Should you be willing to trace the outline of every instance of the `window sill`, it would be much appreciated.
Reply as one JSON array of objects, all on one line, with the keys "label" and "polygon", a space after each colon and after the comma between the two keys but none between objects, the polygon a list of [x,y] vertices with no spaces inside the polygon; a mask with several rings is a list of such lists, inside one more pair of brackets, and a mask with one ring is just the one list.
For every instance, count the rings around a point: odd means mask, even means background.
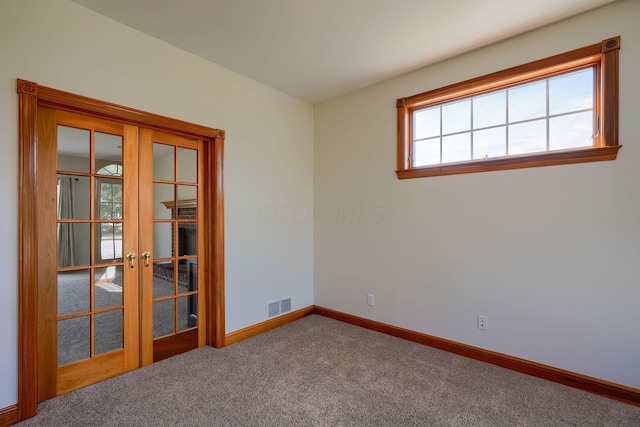
[{"label": "window sill", "polygon": [[557,151],[489,159],[484,159],[465,162],[423,167],[396,171],[398,179],[406,179],[437,176],[461,174],[514,169],[548,166],[567,164],[615,160],[621,145],[599,147],[591,147],[580,149]]}]

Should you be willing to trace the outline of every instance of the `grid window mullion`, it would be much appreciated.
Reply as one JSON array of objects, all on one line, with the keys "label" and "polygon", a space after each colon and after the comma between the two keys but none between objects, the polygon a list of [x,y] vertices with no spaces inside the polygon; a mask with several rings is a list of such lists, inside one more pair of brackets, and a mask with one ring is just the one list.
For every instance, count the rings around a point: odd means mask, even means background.
[{"label": "grid window mullion", "polygon": [[474,98],[473,96],[470,100],[470,160],[474,160]]},{"label": "grid window mullion", "polygon": [[550,113],[550,109],[549,102],[550,104],[549,82],[549,78],[545,79],[546,85],[546,103],[545,107],[546,109],[545,113],[546,123],[546,151],[550,151],[550,121],[549,117]]},{"label": "grid window mullion", "polygon": [[508,156],[510,152],[509,139],[509,124],[510,126],[509,119],[509,94],[510,92],[507,88],[505,96],[505,120],[506,134],[505,145],[506,143],[505,152],[507,156]]},{"label": "grid window mullion", "polygon": [[440,125],[439,132],[440,136],[439,141],[440,146],[439,153],[440,157],[439,159],[439,163],[443,163],[443,125],[443,114],[442,105],[440,105],[439,108],[439,127]]}]

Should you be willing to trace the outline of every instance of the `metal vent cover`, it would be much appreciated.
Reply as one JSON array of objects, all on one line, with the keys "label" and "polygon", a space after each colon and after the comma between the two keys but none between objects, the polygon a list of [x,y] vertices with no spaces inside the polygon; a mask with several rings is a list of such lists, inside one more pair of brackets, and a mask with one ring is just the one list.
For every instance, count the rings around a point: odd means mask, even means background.
[{"label": "metal vent cover", "polygon": [[267,306],[267,316],[270,317],[276,316],[280,314],[280,302],[278,301],[276,302],[268,303]]},{"label": "metal vent cover", "polygon": [[278,315],[284,313],[291,311],[291,297],[278,301],[270,302],[266,304],[267,312],[267,317],[270,318]]},{"label": "metal vent cover", "polygon": [[291,311],[291,298],[286,298],[288,299],[281,300],[280,303],[280,312],[283,313]]}]

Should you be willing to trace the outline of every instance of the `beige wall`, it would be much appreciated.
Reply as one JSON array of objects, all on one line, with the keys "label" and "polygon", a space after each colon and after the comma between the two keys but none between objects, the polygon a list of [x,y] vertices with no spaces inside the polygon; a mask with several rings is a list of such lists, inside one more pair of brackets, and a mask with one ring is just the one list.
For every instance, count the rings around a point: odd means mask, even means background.
[{"label": "beige wall", "polygon": [[31,80],[43,85],[211,127],[224,129],[227,133],[225,157],[226,235],[226,287],[227,333],[266,320],[265,302],[292,297],[293,310],[313,304],[313,230],[311,221],[277,222],[260,216],[263,206],[313,206],[313,107],[307,104],[101,16],[66,0],[0,0],[0,139],[3,149],[0,165],[4,209],[0,212],[0,268],[3,273],[0,285],[0,408],[15,404],[17,397],[17,303],[18,145],[16,78]]},{"label": "beige wall", "polygon": [[[316,106],[314,147],[316,220],[314,237],[315,303],[325,307],[630,386],[640,388],[640,341],[638,333],[640,322],[640,103],[640,26],[640,1],[626,0],[508,40]],[[598,42],[618,34],[622,37],[620,68],[620,153],[617,161],[398,181],[395,175],[396,153],[396,99]],[[475,325],[478,314],[489,316],[489,331],[479,331]],[[367,293],[375,293],[376,307],[367,307]]]}]

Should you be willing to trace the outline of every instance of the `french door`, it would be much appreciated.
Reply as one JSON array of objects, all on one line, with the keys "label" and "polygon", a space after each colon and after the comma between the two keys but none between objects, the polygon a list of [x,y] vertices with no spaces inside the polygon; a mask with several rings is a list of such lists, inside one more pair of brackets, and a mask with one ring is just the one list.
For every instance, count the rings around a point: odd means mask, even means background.
[{"label": "french door", "polygon": [[140,171],[139,238],[142,258],[141,333],[141,365],[145,365],[206,344],[204,282],[204,224],[202,210],[204,195],[204,153],[202,141],[141,128],[139,157]]},{"label": "french door", "polygon": [[206,344],[205,216],[204,212],[205,186],[205,153],[203,140],[138,127],[134,125],[40,106],[38,110],[37,216],[39,234],[38,263],[38,399],[43,400]]}]

